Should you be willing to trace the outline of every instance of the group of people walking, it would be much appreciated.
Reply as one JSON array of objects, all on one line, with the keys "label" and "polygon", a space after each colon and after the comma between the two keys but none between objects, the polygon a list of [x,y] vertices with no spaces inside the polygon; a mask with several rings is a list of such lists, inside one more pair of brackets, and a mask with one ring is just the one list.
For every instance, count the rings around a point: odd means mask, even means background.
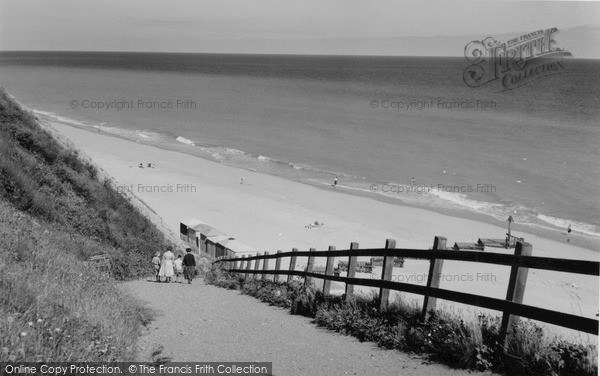
[{"label": "group of people walking", "polygon": [[186,248],[186,254],[184,258],[180,255],[176,258],[173,252],[173,248],[169,245],[161,257],[160,252],[157,252],[152,259],[152,263],[155,271],[155,278],[156,282],[160,282],[164,277],[164,282],[169,283],[171,282],[174,275],[177,282],[181,283],[180,279],[183,277],[190,285],[195,276],[196,268],[195,258],[192,252],[191,248]]}]

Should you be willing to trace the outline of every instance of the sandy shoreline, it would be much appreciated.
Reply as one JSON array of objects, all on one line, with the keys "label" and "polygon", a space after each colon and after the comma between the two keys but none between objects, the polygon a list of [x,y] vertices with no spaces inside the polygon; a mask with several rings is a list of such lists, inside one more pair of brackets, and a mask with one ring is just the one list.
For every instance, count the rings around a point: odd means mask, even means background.
[{"label": "sandy shoreline", "polygon": [[[392,204],[368,198],[315,187],[272,176],[235,168],[189,155],[83,130],[53,121],[51,126],[63,134],[88,155],[113,178],[122,189],[130,191],[155,211],[176,235],[180,220],[196,218],[209,224],[262,252],[287,251],[294,247],[304,251],[311,247],[322,250],[332,245],[345,250],[351,242],[358,242],[361,248],[383,247],[387,238],[395,239],[398,248],[430,248],[436,235],[446,236],[449,243],[474,241],[478,238],[502,238],[505,232],[504,228],[472,220],[452,217],[423,209]],[[524,303],[594,318],[598,310],[598,278],[534,270],[530,272]],[[504,298],[508,277],[508,267],[494,265],[445,262],[443,273],[448,276],[440,287],[495,297]],[[533,255],[598,261],[598,253],[591,250],[517,231],[515,235],[525,237],[533,246]],[[395,270],[396,279],[420,284],[419,276],[426,272],[427,262],[408,259],[405,268]],[[304,226],[315,221],[324,222],[322,227],[309,229]],[[139,162],[156,164],[156,168],[137,168]],[[509,253],[513,250],[493,249],[494,252]],[[590,335],[592,341],[597,342],[597,337]],[[462,305],[458,310],[470,308]]]}]

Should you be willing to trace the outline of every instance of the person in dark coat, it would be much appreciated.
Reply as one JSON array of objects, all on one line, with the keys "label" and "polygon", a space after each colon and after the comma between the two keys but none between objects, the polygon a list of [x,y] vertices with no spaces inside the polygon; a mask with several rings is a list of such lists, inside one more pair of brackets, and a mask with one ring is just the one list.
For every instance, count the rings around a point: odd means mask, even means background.
[{"label": "person in dark coat", "polygon": [[184,277],[188,282],[190,285],[195,276],[195,272],[196,266],[195,258],[191,251],[192,251],[191,248],[186,248],[186,254],[183,259],[184,273]]}]

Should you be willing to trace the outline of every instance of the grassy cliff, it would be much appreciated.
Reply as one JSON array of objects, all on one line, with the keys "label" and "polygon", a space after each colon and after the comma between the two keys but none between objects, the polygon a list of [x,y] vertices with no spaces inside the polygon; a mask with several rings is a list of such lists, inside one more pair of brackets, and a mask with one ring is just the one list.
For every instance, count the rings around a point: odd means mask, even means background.
[{"label": "grassy cliff", "polygon": [[[95,243],[103,245],[114,260],[113,273],[116,279],[125,279],[147,274],[149,265],[148,257],[157,247],[165,243],[164,235],[125,198],[113,188],[109,182],[100,179],[95,167],[77,156],[77,152],[66,148],[40,127],[33,114],[24,110],[4,91],[0,89],[0,199],[8,202],[17,210],[28,214],[35,218],[46,220],[54,226],[72,234],[78,234],[88,238]],[[79,250],[81,260],[97,251],[84,247]]]},{"label": "grassy cliff", "polygon": [[114,279],[100,273],[84,261],[91,255],[102,253],[110,255],[113,278],[122,280],[147,275],[151,272],[149,262],[151,255],[167,243],[163,234],[108,182],[101,179],[95,167],[78,156],[76,151],[66,148],[41,127],[33,114],[24,109],[4,90],[0,88],[0,292],[0,362],[26,360],[63,361],[130,360],[135,356],[135,342],[147,317],[141,306],[117,288]]}]

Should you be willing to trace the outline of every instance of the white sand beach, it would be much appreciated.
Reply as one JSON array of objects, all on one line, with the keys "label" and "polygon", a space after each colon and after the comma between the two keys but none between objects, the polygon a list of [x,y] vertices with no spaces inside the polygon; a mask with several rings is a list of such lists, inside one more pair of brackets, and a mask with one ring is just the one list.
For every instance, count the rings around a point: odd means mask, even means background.
[{"label": "white sand beach", "polygon": [[[303,251],[310,249],[325,250],[332,245],[339,249],[348,249],[351,242],[358,242],[361,248],[383,247],[387,238],[395,239],[397,248],[428,248],[433,245],[434,235],[446,236],[449,246],[457,242],[472,242],[480,238],[503,238],[507,229],[476,221],[452,217],[421,209],[390,204],[363,197],[341,193],[337,190],[322,189],[272,176],[235,168],[182,153],[162,149],[114,137],[82,130],[62,123],[52,122],[51,126],[66,136],[112,177],[122,189],[130,191],[155,211],[176,235],[179,231],[179,221],[196,218],[263,252],[290,251],[293,247]],[[599,297],[598,278],[530,269],[524,303],[592,318],[597,318]],[[470,264],[446,261],[443,270],[444,278],[440,287],[500,298],[505,298],[509,267],[488,264]],[[533,247],[533,255],[598,261],[598,252],[520,232],[515,231],[514,235],[524,237]],[[404,268],[395,268],[394,280],[424,284],[423,273],[427,273],[428,262],[407,259]],[[560,329],[563,333],[586,342],[597,342],[598,337]],[[451,304],[456,313],[473,312],[473,307]],[[486,252],[510,253],[514,251],[486,247]],[[316,221],[326,224],[315,228],[305,228]],[[153,163],[156,168],[147,168],[146,163]],[[145,168],[138,168],[139,163],[144,163]],[[446,302],[440,302],[440,306],[447,306]]]}]

